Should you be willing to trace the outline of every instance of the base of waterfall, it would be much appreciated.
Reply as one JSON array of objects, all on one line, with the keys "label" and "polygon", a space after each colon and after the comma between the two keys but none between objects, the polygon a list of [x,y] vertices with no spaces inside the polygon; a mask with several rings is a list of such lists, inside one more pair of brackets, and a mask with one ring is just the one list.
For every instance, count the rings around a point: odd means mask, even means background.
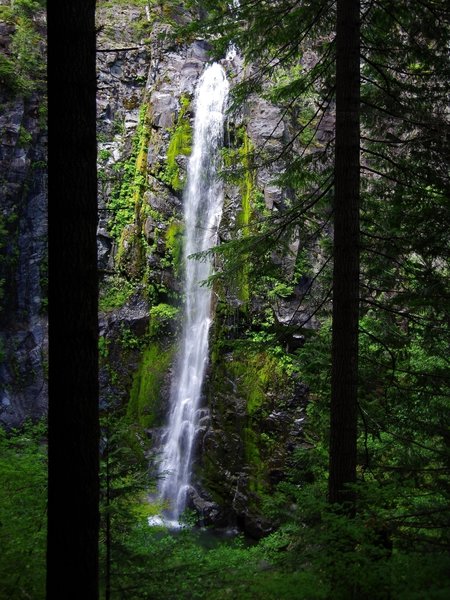
[{"label": "base of waterfall", "polygon": [[195,527],[210,527],[217,528],[228,527],[229,519],[225,519],[223,512],[217,504],[198,492],[192,485],[188,485],[183,491],[184,504],[186,512],[179,513],[164,504],[161,497],[149,497],[150,503],[158,506],[159,510],[157,514],[148,517],[148,525],[156,527],[163,527],[172,530]]},{"label": "base of waterfall", "polygon": [[163,527],[170,530],[177,530],[187,528],[190,526],[186,524],[174,519],[170,519],[165,517],[161,515],[154,515],[148,518],[148,525],[152,527]]},{"label": "base of waterfall", "polygon": [[[216,544],[236,537],[242,534],[241,530],[235,526],[216,527],[211,525],[207,526],[203,526],[198,524],[190,524],[167,518],[161,515],[155,515],[148,518],[148,526],[158,528],[163,530],[169,534],[175,536],[182,531],[195,533],[202,547],[209,548],[215,547]],[[252,545],[255,541],[244,540],[247,544]]]}]

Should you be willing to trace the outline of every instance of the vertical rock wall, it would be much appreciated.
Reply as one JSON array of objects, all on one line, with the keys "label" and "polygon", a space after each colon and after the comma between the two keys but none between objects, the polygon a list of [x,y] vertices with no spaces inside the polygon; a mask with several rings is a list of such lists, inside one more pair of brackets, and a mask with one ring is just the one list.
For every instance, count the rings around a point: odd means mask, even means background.
[{"label": "vertical rock wall", "polygon": [[[42,93],[34,92],[25,96],[13,93],[3,86],[0,90],[0,171],[1,175],[0,228],[0,283],[1,287],[0,312],[0,423],[7,427],[17,426],[27,418],[36,419],[46,413],[47,399],[46,365],[47,345],[46,310],[47,262],[47,201],[46,150],[47,144],[45,106],[45,98]],[[0,22],[0,43],[7,58],[9,55],[12,36],[16,27],[8,22]],[[40,27],[44,26],[43,14],[36,16],[40,21]]]}]

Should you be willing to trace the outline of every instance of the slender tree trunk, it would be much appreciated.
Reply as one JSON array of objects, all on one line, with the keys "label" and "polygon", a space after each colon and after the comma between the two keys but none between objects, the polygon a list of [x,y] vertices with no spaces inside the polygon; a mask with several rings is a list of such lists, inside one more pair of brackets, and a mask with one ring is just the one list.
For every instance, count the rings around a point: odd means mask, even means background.
[{"label": "slender tree trunk", "polygon": [[345,486],[356,482],[357,399],[358,349],[359,283],[359,213],[360,189],[360,0],[337,0],[336,57],[336,131],[335,156],[334,236],[333,311],[332,346],[332,378],[330,434],[329,499],[333,503],[350,502],[350,512],[355,496]]},{"label": "slender tree trunk", "polygon": [[47,600],[96,600],[98,596],[98,532],[99,524],[98,501],[99,497],[98,348],[96,229],[97,224],[96,127],[95,0],[59,1],[48,2],[49,155],[49,460],[47,578]]}]

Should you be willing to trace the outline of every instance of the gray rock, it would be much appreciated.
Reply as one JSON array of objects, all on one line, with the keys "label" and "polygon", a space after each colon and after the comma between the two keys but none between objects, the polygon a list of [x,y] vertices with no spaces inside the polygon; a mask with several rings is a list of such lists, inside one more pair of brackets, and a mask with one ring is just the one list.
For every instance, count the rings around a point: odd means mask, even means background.
[{"label": "gray rock", "polygon": [[264,194],[265,204],[267,209],[272,210],[275,204],[279,204],[282,202],[283,194],[282,190],[277,186],[270,184],[264,187]]},{"label": "gray rock", "polygon": [[317,329],[319,326],[317,319],[308,312],[301,304],[300,300],[297,299],[293,300],[279,300],[277,304],[274,308],[274,312],[278,322],[283,325],[295,325],[300,326],[306,329]]},{"label": "gray rock", "polygon": [[126,305],[117,310],[99,317],[99,332],[100,336],[106,336],[112,331],[119,328],[121,324],[132,331],[136,335],[143,335],[146,333],[149,321],[149,304],[137,291],[130,299]]},{"label": "gray rock", "polygon": [[280,109],[270,104],[261,98],[255,98],[251,104],[249,114],[249,122],[247,128],[248,134],[252,141],[258,148],[263,147],[269,150],[276,150],[281,148],[281,140],[285,134],[285,125],[282,119],[282,113]]},{"label": "gray rock", "polygon": [[171,93],[157,92],[152,93],[151,100],[151,104],[153,116],[153,124],[157,127],[167,129],[173,125],[178,105],[176,98]]},{"label": "gray rock", "polygon": [[222,519],[222,512],[219,506],[215,503],[202,497],[193,486],[189,486],[187,493],[187,504],[188,508],[195,510],[198,514],[200,525],[218,525]]}]

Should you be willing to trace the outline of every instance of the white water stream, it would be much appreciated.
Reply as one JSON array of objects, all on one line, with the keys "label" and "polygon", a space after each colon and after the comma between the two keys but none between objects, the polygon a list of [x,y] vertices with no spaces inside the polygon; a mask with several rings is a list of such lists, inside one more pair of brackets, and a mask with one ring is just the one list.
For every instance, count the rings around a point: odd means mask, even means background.
[{"label": "white water stream", "polygon": [[160,498],[169,504],[170,508],[164,511],[164,521],[176,525],[186,505],[186,495],[191,479],[192,453],[198,422],[203,410],[199,407],[203,381],[208,360],[208,337],[211,320],[211,289],[200,285],[212,272],[211,260],[201,261],[187,258],[192,254],[206,250],[216,244],[218,226],[221,218],[223,201],[223,186],[217,174],[220,164],[220,150],[223,144],[224,126],[224,113],[229,86],[224,70],[217,62],[205,69],[196,87],[193,149],[188,163],[187,184],[184,196],[185,239],[184,248],[185,270],[185,299],[183,332],[171,388],[170,412],[168,425],[164,436],[160,466]]}]

